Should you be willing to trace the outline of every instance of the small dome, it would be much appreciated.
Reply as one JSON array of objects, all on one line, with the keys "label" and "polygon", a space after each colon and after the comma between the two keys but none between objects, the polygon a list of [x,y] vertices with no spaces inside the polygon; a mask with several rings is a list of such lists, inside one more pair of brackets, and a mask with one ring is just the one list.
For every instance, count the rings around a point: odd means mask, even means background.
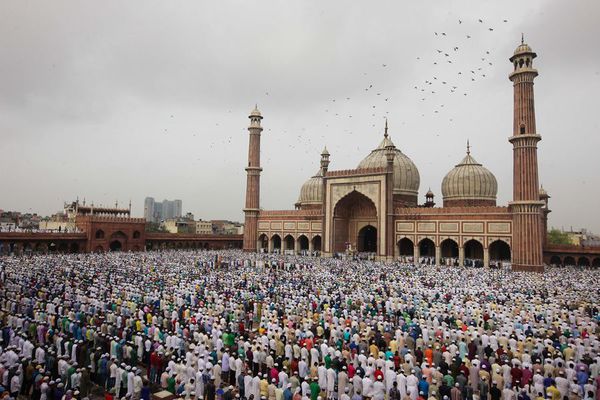
[{"label": "small dome", "polygon": [[549,196],[546,190],[541,185],[539,192],[539,197],[542,198],[548,198]]},{"label": "small dome", "polygon": [[262,117],[260,112],[257,107],[257,105],[255,105],[255,107],[250,114],[250,117],[255,116]]},{"label": "small dome", "polygon": [[417,197],[420,184],[420,178],[418,170],[414,163],[396,147],[386,133],[383,140],[377,148],[372,151],[369,155],[360,162],[357,168],[359,169],[385,167],[387,166],[386,147],[393,146],[395,155],[393,165],[394,173],[394,179],[393,194],[413,195]]},{"label": "small dome", "polygon": [[514,54],[515,55],[527,53],[533,53],[533,51],[530,46],[524,43],[522,43],[515,49]]},{"label": "small dome", "polygon": [[432,192],[430,188],[429,189],[427,193],[426,192],[426,197],[434,197],[434,193]]},{"label": "small dome", "polygon": [[322,172],[320,169],[315,175],[309,179],[302,185],[297,203],[302,206],[313,204],[321,204],[323,200],[323,177]]},{"label": "small dome", "polygon": [[497,182],[495,176],[487,169],[480,164],[471,156],[468,150],[467,154],[460,163],[455,166],[444,178],[442,184],[442,193],[444,202],[449,201],[486,201],[495,202],[497,193]]}]

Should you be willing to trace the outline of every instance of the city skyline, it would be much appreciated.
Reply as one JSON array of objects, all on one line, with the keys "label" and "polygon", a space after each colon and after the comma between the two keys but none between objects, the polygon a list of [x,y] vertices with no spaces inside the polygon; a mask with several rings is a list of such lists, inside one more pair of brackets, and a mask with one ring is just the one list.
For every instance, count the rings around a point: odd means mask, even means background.
[{"label": "city skyline", "polygon": [[[319,153],[325,144],[331,153],[331,169],[351,168],[377,145],[383,130],[383,117],[388,117],[391,136],[398,147],[413,160],[421,172],[420,203],[429,186],[439,200],[441,179],[463,155],[469,138],[478,159],[496,175],[499,186],[498,201],[502,204],[511,199],[511,168],[505,164],[510,154],[510,90],[507,57],[522,33],[540,55],[536,65],[544,71],[535,92],[539,131],[544,139],[540,145],[540,181],[551,197],[549,227],[580,227],[600,232],[600,217],[581,210],[594,208],[599,189],[598,162],[593,153],[600,144],[594,119],[594,94],[600,89],[599,58],[593,48],[599,29],[592,16],[599,6],[592,1],[505,3],[501,7],[487,1],[470,8],[464,1],[442,11],[421,5],[402,6],[385,2],[365,15],[360,35],[349,25],[332,25],[337,11],[353,22],[364,10],[359,6],[343,7],[339,4],[315,7],[264,5],[237,5],[247,18],[228,19],[227,6],[181,8],[155,26],[150,22],[162,14],[160,6],[139,10],[132,6],[120,6],[110,31],[91,20],[108,18],[115,4],[84,10],[66,2],[40,6],[39,15],[18,4],[3,4],[2,44],[7,50],[7,67],[0,80],[6,89],[0,96],[2,140],[5,155],[0,161],[0,170],[7,171],[0,208],[51,215],[64,203],[85,192],[88,201],[112,205],[116,199],[140,199],[150,192],[157,198],[179,198],[186,202],[186,209],[202,218],[242,220],[248,113],[257,102],[265,118],[263,175],[265,208],[287,209],[297,200],[299,186],[318,170]],[[444,79],[447,71],[432,64],[439,50],[453,52],[451,42],[458,46],[457,68],[468,72],[484,57],[492,63],[476,80],[457,84],[469,94],[458,99],[449,93],[422,101],[413,88],[434,76]],[[140,33],[118,36],[139,11]],[[266,22],[265,11],[271,22],[247,37],[245,30],[252,21]],[[71,36],[86,23],[91,29],[84,39]],[[134,200],[132,215],[143,216],[143,203]],[[310,21],[309,29],[294,21],[297,14]],[[224,23],[227,31],[207,22],[208,16]],[[215,46],[215,38],[223,34],[232,42]],[[71,13],[80,18],[65,24],[63,18]],[[127,52],[138,47],[146,50],[133,54]]]}]

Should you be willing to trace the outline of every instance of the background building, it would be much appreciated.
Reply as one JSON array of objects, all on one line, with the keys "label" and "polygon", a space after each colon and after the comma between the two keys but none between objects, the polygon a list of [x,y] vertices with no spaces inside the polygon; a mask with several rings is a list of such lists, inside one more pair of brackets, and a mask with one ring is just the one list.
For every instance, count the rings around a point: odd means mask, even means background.
[{"label": "background building", "polygon": [[213,234],[212,223],[212,221],[208,221],[200,220],[196,222],[196,234],[202,234],[206,235]]},{"label": "background building", "polygon": [[164,200],[161,202],[156,202],[153,197],[146,197],[144,201],[144,218],[149,222],[159,222],[163,220],[178,218],[182,217],[182,200]]}]

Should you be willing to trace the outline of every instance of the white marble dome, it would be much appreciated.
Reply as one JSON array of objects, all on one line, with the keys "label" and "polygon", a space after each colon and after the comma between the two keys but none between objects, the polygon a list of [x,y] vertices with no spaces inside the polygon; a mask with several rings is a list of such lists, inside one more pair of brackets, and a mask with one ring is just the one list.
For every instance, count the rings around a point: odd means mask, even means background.
[{"label": "white marble dome", "polygon": [[310,178],[302,185],[297,203],[301,206],[311,205],[316,204],[322,204],[323,198],[323,177],[321,169],[316,173],[317,174]]},{"label": "white marble dome", "polygon": [[393,164],[394,174],[394,179],[393,194],[410,195],[417,196],[420,184],[420,176],[417,168],[410,158],[397,149],[386,133],[383,140],[377,148],[373,150],[370,154],[359,163],[357,169],[387,167],[386,146],[393,146],[395,155]]},{"label": "white marble dome", "polygon": [[473,158],[468,151],[466,156],[445,176],[442,182],[442,193],[444,201],[453,200],[485,200],[496,201],[497,189],[497,182],[495,177],[488,169],[484,167]]}]

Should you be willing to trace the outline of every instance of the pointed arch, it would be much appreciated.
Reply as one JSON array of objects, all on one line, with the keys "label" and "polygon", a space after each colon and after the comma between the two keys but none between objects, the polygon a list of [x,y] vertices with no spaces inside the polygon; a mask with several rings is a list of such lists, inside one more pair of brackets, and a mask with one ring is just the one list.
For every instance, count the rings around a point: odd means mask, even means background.
[{"label": "pointed arch", "polygon": [[398,241],[398,252],[399,256],[404,257],[410,257],[414,256],[414,244],[412,240],[406,237],[404,237]]},{"label": "pointed arch", "polygon": [[428,238],[424,238],[419,241],[419,255],[422,257],[428,257],[435,258],[436,254],[436,248],[435,244],[432,239]]},{"label": "pointed arch", "polygon": [[491,261],[510,262],[511,260],[511,248],[509,244],[505,241],[501,239],[497,239],[489,244],[489,253]]}]

